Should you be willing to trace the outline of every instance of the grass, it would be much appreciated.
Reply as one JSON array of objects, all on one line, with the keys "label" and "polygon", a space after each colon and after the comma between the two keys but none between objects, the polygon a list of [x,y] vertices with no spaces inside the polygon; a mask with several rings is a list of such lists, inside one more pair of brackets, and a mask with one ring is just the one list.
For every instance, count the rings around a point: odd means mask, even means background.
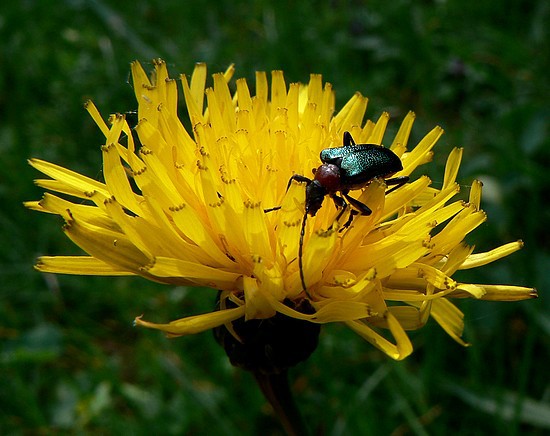
[{"label": "grass", "polygon": [[550,357],[549,279],[550,215],[547,168],[550,164],[548,23],[550,8],[545,1],[471,2],[358,2],[278,2],[193,1],[189,6],[175,0],[122,2],[68,1],[12,2],[0,9],[0,203],[0,240],[2,244],[0,275],[0,434],[204,434],[282,434],[249,374],[233,369],[209,333],[169,341],[156,332],[132,329],[131,320],[143,311],[165,320],[210,310],[216,296],[209,290],[173,289],[134,278],[90,278],[43,276],[31,269],[37,255],[75,253],[76,249],[62,236],[60,220],[26,211],[20,203],[42,196],[31,180],[38,176],[25,162],[32,156],[46,159],[99,178],[101,136],[81,106],[90,97],[104,113],[132,111],[136,106],[128,80],[130,61],[161,57],[168,62],[172,75],[191,72],[195,61],[206,61],[212,73],[235,61],[238,75],[252,79],[254,70],[284,69],[287,81],[307,81],[310,72],[319,72],[335,86],[339,108],[357,89],[370,97],[369,117],[374,118],[387,109],[397,121],[411,108],[417,113],[416,140],[437,123],[447,130],[434,165],[438,172],[448,151],[457,144],[466,148],[459,180],[466,186],[476,177],[485,182],[483,205],[490,219],[475,235],[479,251],[520,238],[527,244],[521,253],[458,278],[483,283],[506,283],[538,287],[540,299],[523,303],[460,302],[466,315],[468,348],[459,347],[433,323],[413,335],[416,353],[404,362],[392,362],[340,325],[324,327],[317,352],[291,373],[298,402],[311,429],[324,434],[447,434],[450,428],[465,434],[542,434],[550,428],[548,361]]}]

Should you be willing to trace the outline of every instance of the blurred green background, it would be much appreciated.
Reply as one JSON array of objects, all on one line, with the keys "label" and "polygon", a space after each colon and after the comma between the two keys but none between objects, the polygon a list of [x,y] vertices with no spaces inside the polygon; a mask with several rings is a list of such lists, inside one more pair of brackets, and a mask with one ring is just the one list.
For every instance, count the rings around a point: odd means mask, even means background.
[{"label": "blurred green background", "polygon": [[232,368],[210,333],[167,341],[159,332],[132,328],[134,316],[144,313],[162,321],[211,310],[215,297],[213,291],[162,286],[137,278],[89,278],[42,275],[31,269],[37,255],[78,253],[63,235],[61,219],[24,210],[21,202],[40,198],[43,193],[31,182],[39,175],[25,163],[28,157],[41,157],[93,177],[101,178],[101,135],[81,105],[91,97],[104,115],[137,109],[129,81],[129,63],[137,58],[150,70],[150,58],[165,58],[172,76],[191,72],[196,61],[206,61],[213,74],[235,61],[238,75],[253,79],[254,70],[284,69],[287,81],[306,81],[314,71],[336,87],[338,108],[357,90],[370,97],[368,118],[377,118],[384,109],[392,113],[394,131],[408,110],[417,111],[413,141],[439,123],[446,130],[430,173],[435,183],[442,182],[441,166],[452,146],[466,147],[459,179],[465,190],[475,177],[485,182],[483,205],[490,218],[474,235],[478,252],[521,238],[527,244],[522,251],[495,264],[457,275],[459,280],[483,283],[501,283],[538,287],[540,299],[521,303],[458,302],[466,317],[466,338],[474,346],[462,349],[433,322],[412,335],[416,352],[404,362],[394,363],[341,325],[323,327],[320,346],[311,359],[290,372],[296,396],[310,429],[319,434],[447,434],[450,429],[463,434],[542,434],[550,430],[550,326],[549,139],[550,3],[546,1],[337,1],[146,1],[24,0],[0,5],[0,257],[0,434],[202,434],[225,435],[282,434],[250,375]]}]

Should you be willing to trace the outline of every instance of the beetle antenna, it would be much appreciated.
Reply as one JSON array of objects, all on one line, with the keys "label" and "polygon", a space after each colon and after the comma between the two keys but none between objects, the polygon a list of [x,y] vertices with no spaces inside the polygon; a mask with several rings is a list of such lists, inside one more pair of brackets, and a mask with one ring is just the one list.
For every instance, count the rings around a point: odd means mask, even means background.
[{"label": "beetle antenna", "polygon": [[303,269],[303,246],[304,242],[305,228],[308,214],[307,211],[304,215],[302,222],[299,243],[298,256],[299,270],[301,282],[303,290],[307,296],[311,299],[311,297],[308,292],[305,281]]}]

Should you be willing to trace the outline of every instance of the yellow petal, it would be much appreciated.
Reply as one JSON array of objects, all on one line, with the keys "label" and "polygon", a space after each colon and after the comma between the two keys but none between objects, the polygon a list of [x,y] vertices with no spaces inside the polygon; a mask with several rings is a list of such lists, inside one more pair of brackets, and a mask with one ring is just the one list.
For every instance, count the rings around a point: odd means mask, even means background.
[{"label": "yellow petal", "polygon": [[120,276],[135,275],[131,272],[123,269],[116,269],[112,264],[108,264],[90,256],[43,256],[38,259],[37,265],[34,267],[41,272],[64,274],[90,275],[103,276]]},{"label": "yellow petal", "polygon": [[124,234],[89,224],[74,217],[65,226],[65,232],[73,242],[84,250],[84,251],[106,263],[112,264],[118,269],[125,270],[139,274],[142,268],[148,265],[152,261],[148,257],[131,243]]},{"label": "yellow petal", "polygon": [[107,125],[102,118],[97,108],[91,100],[89,100],[83,105],[102,132],[104,136],[108,136],[109,129]]},{"label": "yellow petal", "polygon": [[394,316],[389,311],[385,315],[388,325],[396,343],[394,344],[389,341],[375,331],[366,324],[359,321],[351,321],[345,322],[349,327],[369,342],[395,360],[402,360],[412,353],[413,349],[410,340],[402,327]]},{"label": "yellow petal", "polygon": [[434,300],[432,307],[431,314],[438,323],[455,341],[464,346],[470,345],[461,339],[464,327],[464,315],[458,308],[449,301],[445,299]]},{"label": "yellow petal", "polygon": [[454,185],[455,183],[462,157],[463,152],[463,148],[454,148],[448,156],[447,163],[445,167],[445,171],[443,185],[443,189],[444,189],[451,185]]},{"label": "yellow petal", "polygon": [[182,278],[198,285],[211,287],[216,289],[225,290],[233,290],[235,286],[235,282],[241,277],[241,274],[207,266],[196,262],[186,261],[178,259],[157,256],[153,262],[145,267],[146,271],[153,276],[161,278]]},{"label": "yellow petal", "polygon": [[412,151],[403,155],[402,159],[404,168],[399,174],[405,175],[409,175],[419,166],[431,160],[432,156],[431,150],[443,133],[443,129],[440,127],[435,127],[432,131],[427,134]]},{"label": "yellow petal", "polygon": [[117,136],[112,143],[107,143],[108,145],[102,147],[103,157],[103,167],[105,180],[111,194],[117,198],[117,201],[129,210],[133,211],[134,213],[142,215],[143,211],[140,205],[143,201],[142,197],[134,193],[130,185],[126,171],[121,162],[121,158],[115,145],[125,122],[120,116],[113,126],[112,130],[117,126]]},{"label": "yellow petal", "polygon": [[316,312],[312,314],[307,314],[299,312],[276,300],[266,295],[270,302],[271,306],[281,313],[289,317],[317,323],[339,322],[363,319],[376,314],[367,303],[347,301],[330,301],[325,304],[315,305]]},{"label": "yellow petal", "polygon": [[387,308],[396,319],[403,328],[405,330],[416,330],[420,328],[425,325],[425,321],[421,317],[419,310],[415,307],[409,306],[391,306]]},{"label": "yellow petal", "polygon": [[[333,129],[338,132],[343,132],[345,130],[351,130],[351,126],[361,126],[368,103],[368,98],[364,97],[360,92],[356,92],[353,96],[335,116],[331,121],[331,130]],[[363,141],[363,134],[356,140]]]},{"label": "yellow petal", "polygon": [[338,232],[334,229],[329,229],[325,231],[318,231],[311,235],[309,240],[304,244],[303,255],[303,270],[306,286],[310,287],[311,285],[320,281],[324,270],[327,264],[330,260],[330,256],[324,256],[324,253],[329,252],[334,248],[338,238]]},{"label": "yellow petal", "polygon": [[191,79],[190,95],[195,105],[196,109],[196,114],[202,114],[203,110],[204,98],[204,93],[207,76],[207,65],[204,63],[196,63],[193,72]]},{"label": "yellow petal", "polygon": [[38,159],[29,159],[30,165],[45,174],[61,183],[65,186],[71,188],[80,193],[80,196],[84,198],[90,198],[94,193],[98,193],[105,197],[109,197],[109,193],[107,190],[105,185],[92,179],[57,165]]},{"label": "yellow petal", "polygon": [[134,325],[146,327],[163,331],[170,337],[176,337],[186,335],[194,334],[217,327],[235,320],[243,316],[245,312],[245,306],[236,308],[217,311],[201,315],[192,316],[173,321],[166,324],[158,324],[143,320],[141,316],[135,318]]},{"label": "yellow petal", "polygon": [[492,250],[488,252],[472,254],[465,260],[459,268],[461,270],[474,268],[482,266],[507,256],[511,254],[516,251],[520,250],[524,246],[523,241],[520,240],[515,242],[509,243]]},{"label": "yellow petal", "polygon": [[478,209],[480,208],[481,201],[482,187],[482,183],[478,180],[474,180],[470,189],[469,202],[470,204],[474,205],[475,208]]},{"label": "yellow petal", "polygon": [[[468,297],[473,293],[469,291],[474,287],[480,290],[478,293],[479,297],[475,295],[478,298],[489,301],[519,301],[528,299],[537,298],[538,294],[536,289],[532,288],[518,286],[502,285],[468,284],[461,284],[452,294],[453,297],[460,298]],[[462,290],[466,290],[468,292],[460,291]]]},{"label": "yellow petal", "polygon": [[376,123],[372,131],[368,137],[365,142],[371,144],[375,144],[380,145],[382,144],[383,136],[385,132],[389,119],[389,112],[383,112]]},{"label": "yellow petal", "polygon": [[414,112],[409,111],[402,122],[398,131],[390,148],[390,149],[400,157],[402,156],[406,149],[411,130],[415,120],[416,116]]}]

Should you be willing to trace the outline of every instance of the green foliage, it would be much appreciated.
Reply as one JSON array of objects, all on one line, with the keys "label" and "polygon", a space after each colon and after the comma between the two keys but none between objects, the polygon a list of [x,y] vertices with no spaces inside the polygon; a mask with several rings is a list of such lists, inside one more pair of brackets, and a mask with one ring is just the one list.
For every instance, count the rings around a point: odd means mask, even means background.
[{"label": "green foliage", "polygon": [[550,358],[549,277],[550,218],[548,168],[550,164],[548,27],[550,8],[545,0],[499,2],[414,1],[301,1],[144,1],[67,0],[7,2],[0,9],[0,204],[0,260],[0,434],[204,434],[282,434],[250,375],[233,369],[209,333],[168,341],[157,332],[132,328],[132,319],[141,313],[158,322],[211,310],[216,295],[210,290],[173,289],[136,278],[90,278],[45,276],[31,270],[36,255],[76,253],[76,249],[62,236],[59,219],[26,211],[20,203],[42,195],[31,183],[38,175],[25,163],[28,157],[41,157],[94,177],[101,177],[101,135],[80,105],[91,97],[103,113],[132,111],[137,107],[128,81],[130,61],[161,57],[168,62],[172,76],[191,72],[195,61],[206,61],[211,72],[223,70],[232,62],[252,83],[254,70],[284,69],[287,81],[307,81],[310,72],[319,72],[335,86],[339,107],[357,90],[370,97],[369,118],[388,110],[397,121],[410,109],[417,111],[416,140],[437,123],[446,129],[433,176],[438,184],[443,160],[452,146],[465,146],[464,164],[458,179],[467,186],[475,177],[485,181],[483,205],[490,219],[475,235],[480,251],[522,237],[527,247],[505,261],[460,276],[466,281],[536,286],[542,295],[536,302],[495,304],[472,301],[460,303],[466,313],[467,339],[474,345],[464,350],[432,324],[413,335],[416,353],[404,363],[391,362],[341,325],[324,328],[319,348],[310,360],[292,372],[297,400],[311,429],[329,434],[447,434],[450,428],[466,434],[541,434],[550,428],[548,362]]}]

